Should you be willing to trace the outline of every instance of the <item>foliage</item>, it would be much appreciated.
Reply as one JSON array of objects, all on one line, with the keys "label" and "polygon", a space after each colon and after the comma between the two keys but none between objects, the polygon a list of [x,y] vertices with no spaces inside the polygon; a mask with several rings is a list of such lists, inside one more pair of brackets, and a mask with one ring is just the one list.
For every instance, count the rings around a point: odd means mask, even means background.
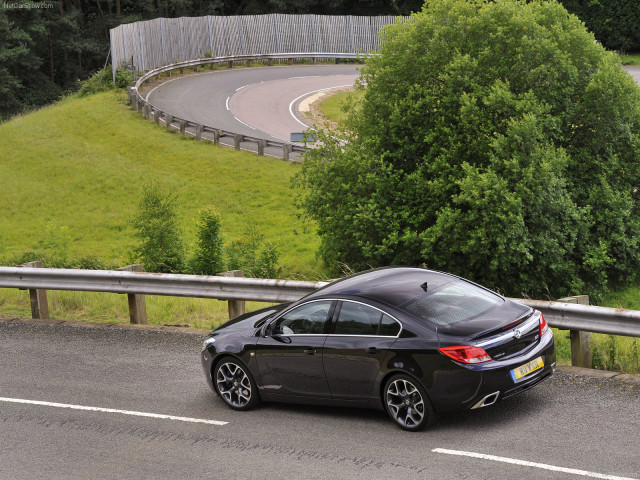
[{"label": "foliage", "polygon": [[197,242],[195,254],[191,262],[191,270],[193,274],[212,275],[216,275],[224,270],[223,245],[220,216],[212,205],[200,210],[197,226]]},{"label": "foliage", "polygon": [[253,225],[247,228],[244,236],[233,240],[226,246],[227,262],[227,268],[230,270],[243,270],[245,276],[263,278],[278,278],[281,269],[278,265],[279,257],[277,247],[267,240],[264,235],[259,233]]},{"label": "foliage", "polygon": [[91,95],[97,93],[112,90],[115,88],[126,88],[133,80],[133,74],[128,68],[120,67],[116,70],[115,82],[113,81],[112,68],[110,64],[104,69],[99,71],[81,83],[79,94],[81,96]]},{"label": "foliage", "polygon": [[141,260],[146,271],[152,272],[179,273],[183,270],[185,256],[181,230],[178,225],[177,219],[175,195],[163,189],[157,181],[148,181],[143,186],[142,197],[133,221],[139,243],[134,251]]},{"label": "foliage", "polygon": [[640,33],[638,29],[640,22],[640,3],[636,0],[560,0],[564,7],[570,12],[578,16],[595,35],[607,48],[626,51],[640,51]]},{"label": "foliage", "polygon": [[640,88],[621,70],[616,55],[607,53],[577,19],[556,2],[433,0],[407,24],[400,22],[385,29],[381,56],[367,58],[359,83],[365,91],[363,101],[347,105],[346,128],[338,138],[318,131],[321,147],[308,152],[295,184],[305,192],[298,203],[308,217],[317,221],[322,240],[321,255],[334,271],[341,262],[355,269],[388,264],[422,264],[466,276],[508,294],[558,297],[578,293],[601,294],[609,282],[631,282],[640,265]]}]

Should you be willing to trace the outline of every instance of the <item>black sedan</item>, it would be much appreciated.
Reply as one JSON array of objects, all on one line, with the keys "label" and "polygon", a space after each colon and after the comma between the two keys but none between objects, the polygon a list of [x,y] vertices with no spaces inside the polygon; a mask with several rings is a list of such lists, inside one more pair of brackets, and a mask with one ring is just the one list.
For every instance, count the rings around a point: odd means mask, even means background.
[{"label": "black sedan", "polygon": [[400,427],[409,430],[418,430],[430,424],[437,412],[484,407],[533,387],[554,372],[556,359],[553,335],[540,312],[501,296],[483,287],[454,275],[419,268],[393,267],[368,271],[336,281],[295,302],[262,309],[232,319],[213,331],[204,343],[201,360],[207,382],[230,408],[245,411],[264,401],[367,407],[385,410]]}]

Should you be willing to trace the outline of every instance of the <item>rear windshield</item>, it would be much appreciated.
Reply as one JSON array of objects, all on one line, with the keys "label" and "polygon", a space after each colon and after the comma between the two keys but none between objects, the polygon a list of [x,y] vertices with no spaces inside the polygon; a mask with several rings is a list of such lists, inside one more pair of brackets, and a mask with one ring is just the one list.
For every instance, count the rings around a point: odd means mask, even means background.
[{"label": "rear windshield", "polygon": [[496,305],[503,303],[503,299],[497,295],[473,284],[458,280],[444,285],[431,291],[427,288],[425,292],[399,307],[419,318],[441,326],[452,325],[473,318],[486,312]]}]

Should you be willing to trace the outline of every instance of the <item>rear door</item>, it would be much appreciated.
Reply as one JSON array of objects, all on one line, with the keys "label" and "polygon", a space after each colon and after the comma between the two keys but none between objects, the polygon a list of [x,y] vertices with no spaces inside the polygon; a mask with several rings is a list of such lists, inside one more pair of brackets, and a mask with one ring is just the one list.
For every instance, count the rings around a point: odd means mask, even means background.
[{"label": "rear door", "polygon": [[402,328],[397,321],[382,311],[362,303],[351,301],[342,301],[337,304],[335,316],[336,321],[324,344],[324,369],[332,397],[342,399],[366,400],[370,395],[388,350],[396,340]]}]

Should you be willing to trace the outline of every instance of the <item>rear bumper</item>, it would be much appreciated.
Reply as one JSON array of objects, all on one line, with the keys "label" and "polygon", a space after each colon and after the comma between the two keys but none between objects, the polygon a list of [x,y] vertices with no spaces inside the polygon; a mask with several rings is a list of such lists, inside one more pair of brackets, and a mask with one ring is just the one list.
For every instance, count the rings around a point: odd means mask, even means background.
[{"label": "rear bumper", "polygon": [[[488,406],[532,388],[552,375],[555,370],[556,362],[555,346],[552,334],[550,330],[542,338],[536,347],[525,355],[502,361],[493,361],[471,366],[457,364],[455,369],[446,373],[448,395],[442,397],[441,392],[432,394],[434,406],[436,410],[441,412],[480,408]],[[511,371],[539,357],[543,359],[544,367],[514,381]],[[460,381],[459,386],[451,383],[457,377]],[[438,402],[437,398],[445,398]]]}]

